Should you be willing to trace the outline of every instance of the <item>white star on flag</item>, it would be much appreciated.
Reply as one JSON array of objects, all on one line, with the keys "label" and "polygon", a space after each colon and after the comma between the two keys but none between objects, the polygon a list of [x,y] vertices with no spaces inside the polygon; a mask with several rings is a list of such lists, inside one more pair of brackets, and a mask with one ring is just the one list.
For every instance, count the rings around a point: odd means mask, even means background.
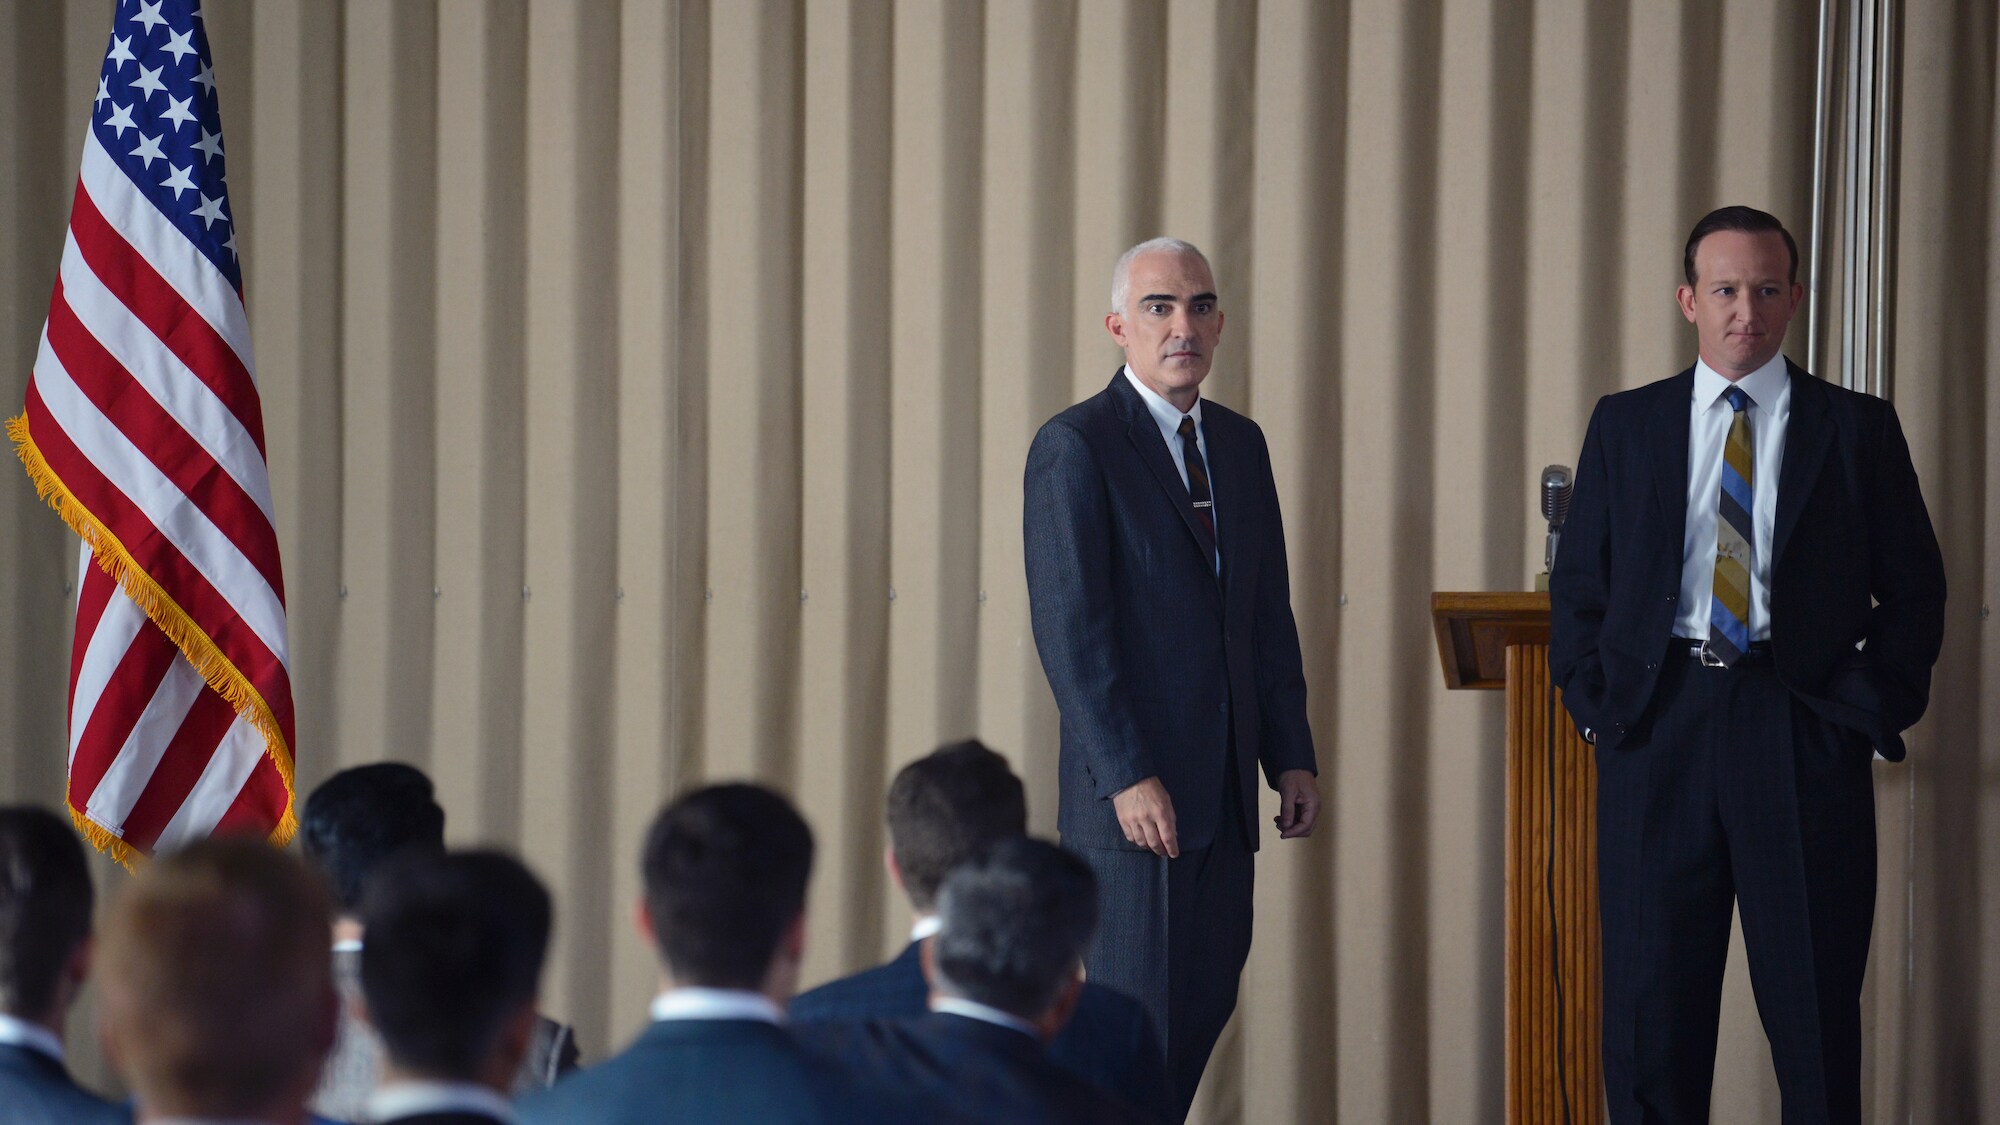
[{"label": "white star on flag", "polygon": [[132,17],[135,23],[145,24],[149,33],[154,27],[168,23],[167,19],[160,14],[160,10],[163,0],[156,0],[150,4],[142,1],[139,13]]},{"label": "white star on flag", "polygon": [[132,151],[130,155],[142,159],[146,169],[150,170],[151,159],[158,158],[164,159],[165,155],[161,149],[162,136],[148,137],[141,130],[139,146]]},{"label": "white star on flag", "polygon": [[178,125],[193,123],[197,120],[195,114],[190,111],[192,97],[176,99],[169,95],[169,108],[160,115],[165,120],[174,122]]},{"label": "white star on flag", "polygon": [[205,164],[215,158],[223,155],[222,140],[220,133],[211,133],[202,127],[201,132],[202,138],[191,147],[205,154]]},{"label": "white star on flag", "polygon": [[194,214],[204,220],[204,227],[205,231],[214,221],[227,221],[222,212],[222,201],[221,197],[211,198],[205,195],[200,195],[202,204],[194,210]]},{"label": "white star on flag", "polygon": [[114,108],[104,124],[115,129],[117,138],[122,140],[123,131],[127,128],[138,128],[132,117],[132,107],[114,103]]},{"label": "white star on flag", "polygon": [[141,71],[139,76],[128,84],[141,92],[142,98],[149,97],[152,92],[164,92],[165,86],[159,79],[165,67],[159,67],[148,70],[141,65],[137,68]]},{"label": "white star on flag", "polygon": [[179,63],[185,55],[198,53],[191,43],[192,29],[186,31],[170,32],[169,42],[161,49],[174,55],[175,62]]},{"label": "white star on flag", "polygon": [[193,80],[196,84],[203,86],[209,93],[213,94],[215,83],[212,67],[204,63],[199,69]]},{"label": "white star on flag", "polygon": [[110,97],[108,89],[108,79],[101,76],[93,105],[93,110],[101,108],[102,102]]},{"label": "white star on flag", "polygon": [[136,61],[136,56],[130,51],[131,36],[121,38],[114,38],[107,56],[107,62],[114,64],[114,70],[125,61]]},{"label": "white star on flag", "polygon": [[185,168],[173,167],[170,162],[171,175],[163,181],[160,186],[174,189],[176,202],[184,190],[192,189],[196,187],[191,178],[192,164]]}]

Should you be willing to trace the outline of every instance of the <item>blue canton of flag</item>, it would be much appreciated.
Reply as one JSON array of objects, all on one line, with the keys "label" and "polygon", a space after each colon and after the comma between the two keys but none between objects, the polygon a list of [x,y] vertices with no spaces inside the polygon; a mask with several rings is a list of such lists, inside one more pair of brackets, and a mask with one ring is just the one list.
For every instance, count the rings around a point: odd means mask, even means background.
[{"label": "blue canton of flag", "polygon": [[233,221],[226,185],[226,167],[212,59],[197,0],[120,0],[93,104],[92,126],[99,141],[133,183],[218,268],[240,294],[242,286]]}]

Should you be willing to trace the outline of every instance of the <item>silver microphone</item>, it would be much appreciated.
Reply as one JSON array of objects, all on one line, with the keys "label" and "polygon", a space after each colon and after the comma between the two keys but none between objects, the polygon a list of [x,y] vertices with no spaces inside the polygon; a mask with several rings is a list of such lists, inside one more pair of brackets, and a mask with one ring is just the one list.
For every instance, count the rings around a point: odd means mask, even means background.
[{"label": "silver microphone", "polygon": [[1554,558],[1559,544],[1562,526],[1566,520],[1573,490],[1572,472],[1567,466],[1553,465],[1545,468],[1541,475],[1541,512],[1548,525],[1548,530],[1545,554],[1545,567],[1552,572]]}]

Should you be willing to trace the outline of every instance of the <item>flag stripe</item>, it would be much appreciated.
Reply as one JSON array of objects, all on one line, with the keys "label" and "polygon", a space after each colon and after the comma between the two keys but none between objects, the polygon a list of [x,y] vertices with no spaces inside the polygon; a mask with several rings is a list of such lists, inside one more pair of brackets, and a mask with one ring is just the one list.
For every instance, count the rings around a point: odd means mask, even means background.
[{"label": "flag stripe", "polygon": [[114,758],[130,742],[130,736],[174,665],[178,650],[156,629],[141,626],[119,653],[93,710],[71,719],[75,746],[69,791],[76,806],[83,809],[95,795]]},{"label": "flag stripe", "polygon": [[[48,430],[36,426],[33,433],[51,467],[75,496],[116,536],[138,564],[175,597],[196,623],[220,643],[225,632],[256,642],[252,661],[278,660],[284,649],[284,608],[255,567],[157,467],[84,396],[45,342],[45,347],[31,386],[31,416],[36,402],[52,423]],[[82,447],[92,449],[94,456],[83,456]],[[254,682],[259,674],[245,667]]]},{"label": "flag stripe", "polygon": [[[29,420],[48,420],[48,425],[32,427],[39,447],[46,460],[78,499],[102,522],[157,583],[173,592],[175,600],[224,649],[242,672],[263,691],[278,721],[289,728],[291,697],[287,670],[251,627],[180,552],[164,540],[160,532],[115,484],[96,473],[95,466],[68,442],[68,433],[55,423],[40,392],[46,381],[38,366],[36,381],[29,386]],[[255,574],[246,564],[241,570]]]},{"label": "flag stripe", "polygon": [[[269,768],[262,740],[253,727],[239,718],[226,732],[208,759],[200,777],[174,816],[158,835],[153,847],[162,850],[177,847],[210,834],[242,792],[257,767],[261,764]],[[269,798],[265,798],[259,815],[282,815],[282,806],[273,814],[269,807]],[[273,770],[270,775],[272,781],[282,784]]]},{"label": "flag stripe", "polygon": [[[79,552],[76,588],[78,597],[67,699],[71,714],[75,713],[78,689],[89,648],[89,641],[94,637],[115,589],[115,582],[96,565],[91,552],[87,549]],[[102,690],[100,681],[96,690]]]},{"label": "flag stripe", "polygon": [[258,759],[245,783],[213,826],[212,833],[221,835],[260,831],[262,825],[270,823],[282,812],[287,794],[282,780],[267,754]]},{"label": "flag stripe", "polygon": [[245,371],[254,379],[249,332],[240,296],[233,286],[152,201],[139,192],[93,131],[86,136],[80,178],[96,209],[171,288],[227,342]]},{"label": "flag stripe", "polygon": [[[176,730],[181,726],[197,698],[207,687],[198,674],[170,645],[166,669],[154,693],[145,703],[127,737],[87,797],[86,813],[100,824],[122,826],[158,766]],[[152,630],[141,637],[147,639],[160,634]]]},{"label": "flag stripe", "polygon": [[[127,814],[123,817],[123,837],[129,844],[144,849],[153,849],[161,832],[181,808],[208,765],[224,736],[239,719],[225,699],[203,685],[183,720],[172,733],[168,745]],[[179,665],[193,675],[193,668],[183,660]]]},{"label": "flag stripe", "polygon": [[[245,468],[233,474],[250,489],[259,477],[266,455],[259,396],[246,368],[226,340],[175,291],[98,212],[87,192],[79,185],[73,208],[70,240],[60,270],[69,281],[74,267],[68,250],[76,249],[78,265],[85,266],[107,295],[147,330],[142,334],[123,324],[120,338],[136,344],[162,343],[180,363],[172,374],[186,377],[159,387],[150,382],[147,387],[179,416],[190,432],[207,440],[236,445],[239,435],[253,446],[256,471]],[[226,423],[212,416],[226,411]]]},{"label": "flag stripe", "polygon": [[276,594],[281,588],[276,542],[265,507],[241,488],[234,474],[216,462],[207,448],[192,439],[179,420],[168,413],[150,391],[133,378],[134,367],[105,352],[99,342],[104,336],[89,331],[76,316],[74,294],[59,282],[46,327],[52,351],[77,388],[119,432],[133,439],[134,445],[179,492],[209,517],[209,524],[251,563]]}]

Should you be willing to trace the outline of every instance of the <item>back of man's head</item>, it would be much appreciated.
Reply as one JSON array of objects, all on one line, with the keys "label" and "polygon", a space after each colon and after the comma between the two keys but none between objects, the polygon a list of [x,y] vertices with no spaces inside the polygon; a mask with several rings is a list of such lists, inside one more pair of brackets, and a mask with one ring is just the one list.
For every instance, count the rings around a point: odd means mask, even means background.
[{"label": "back of man's head", "polygon": [[996,841],[1026,834],[1027,816],[1024,786],[1003,757],[974,740],[948,745],[905,766],[894,778],[887,797],[887,819],[891,845],[905,890],[914,908],[921,912],[932,911],[940,883],[952,868]]},{"label": "back of man's head", "polygon": [[128,1081],[143,1112],[159,1116],[287,1119],[300,1111],[332,1042],[338,1012],[325,938],[331,923],[326,891],[312,871],[258,839],[239,837],[205,840],[150,863],[107,909],[98,961],[101,990],[99,1025],[108,1056]]},{"label": "back of man's head", "polygon": [[326,875],[342,914],[353,915],[359,910],[368,878],[386,859],[408,848],[443,851],[445,814],[434,798],[433,783],[421,770],[400,762],[380,762],[346,769],[329,777],[308,796],[300,822],[299,839],[306,857]]},{"label": "back of man's head", "polygon": [[520,1060],[494,1060],[509,1047],[502,1042],[510,1025],[532,1012],[551,928],[551,898],[542,884],[517,860],[495,851],[468,851],[440,855],[417,852],[387,863],[371,882],[360,914],[368,935],[360,957],[360,974],[370,1021],[381,1036],[393,1065],[407,1073],[458,1081],[506,1080]]},{"label": "back of man's head", "polygon": [[53,1022],[61,1016],[62,979],[73,957],[90,937],[94,893],[84,852],[71,826],[52,812],[34,806],[0,806],[0,1013],[39,1023]]},{"label": "back of man's head", "polygon": [[942,883],[937,904],[943,928],[930,944],[937,989],[1033,1021],[1044,1015],[1076,980],[1083,956],[1095,932],[1098,918],[1095,877],[1082,860],[1052,843],[1021,836],[1002,841],[954,868]]},{"label": "back of man's head", "polygon": [[672,803],[657,817],[647,837],[641,862],[647,914],[664,963],[676,985],[761,990],[786,933],[802,915],[813,856],[813,841],[809,828],[783,796],[751,784],[724,784],[694,790]]}]

